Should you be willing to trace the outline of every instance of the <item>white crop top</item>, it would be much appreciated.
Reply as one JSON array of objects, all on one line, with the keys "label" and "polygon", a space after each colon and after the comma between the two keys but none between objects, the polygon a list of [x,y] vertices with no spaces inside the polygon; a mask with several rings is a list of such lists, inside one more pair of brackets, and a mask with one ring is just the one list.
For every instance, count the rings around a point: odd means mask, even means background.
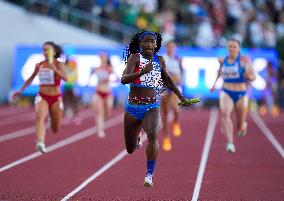
[{"label": "white crop top", "polygon": [[177,58],[178,57],[171,58],[173,57],[169,57],[166,53],[164,56],[163,54],[163,58],[164,58],[167,69],[168,72],[173,75],[177,75],[179,76],[181,75],[181,71],[179,61]]}]

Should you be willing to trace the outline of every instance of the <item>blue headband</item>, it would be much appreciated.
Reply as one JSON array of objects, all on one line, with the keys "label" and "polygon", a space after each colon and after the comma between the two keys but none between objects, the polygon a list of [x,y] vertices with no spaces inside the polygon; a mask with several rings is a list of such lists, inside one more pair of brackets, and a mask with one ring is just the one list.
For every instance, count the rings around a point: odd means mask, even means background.
[{"label": "blue headband", "polygon": [[155,33],[151,31],[146,31],[142,33],[139,37],[139,43],[146,35],[150,35],[154,37],[156,41],[157,39],[157,37]]}]

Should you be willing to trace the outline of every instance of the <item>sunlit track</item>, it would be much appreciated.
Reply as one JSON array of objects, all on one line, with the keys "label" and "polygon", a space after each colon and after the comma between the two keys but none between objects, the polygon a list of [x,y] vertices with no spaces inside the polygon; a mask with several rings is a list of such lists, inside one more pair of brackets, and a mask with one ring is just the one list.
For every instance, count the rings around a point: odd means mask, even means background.
[{"label": "sunlit track", "polygon": [[[70,144],[90,136],[96,133],[98,131],[97,130],[96,126],[93,126],[93,127],[86,129],[72,136],[58,142],[48,147],[47,148],[47,154],[53,151]],[[40,152],[36,152],[34,153],[22,158],[15,161],[0,168],[0,173],[8,170],[16,166],[31,160],[38,157],[42,155]],[[115,117],[106,121],[105,128],[111,127],[117,124],[122,122],[122,115],[119,115]]]},{"label": "sunlit track", "polygon": [[203,177],[206,167],[206,165],[208,158],[212,141],[214,134],[218,115],[218,111],[217,109],[213,109],[210,114],[210,117],[208,125],[208,129],[207,129],[205,141],[203,150],[200,163],[196,180],[193,194],[192,199],[192,201],[197,201],[199,196],[200,191]]},{"label": "sunlit track", "polygon": [[35,120],[35,113],[33,112],[27,112],[27,113],[16,115],[6,118],[0,121],[0,127],[1,127],[17,123],[21,123],[23,122]]},{"label": "sunlit track", "polygon": [[[240,137],[235,134],[234,141],[236,148],[236,153],[232,154],[227,153],[225,149],[225,144],[226,142],[224,134],[221,133],[220,128],[221,119],[219,117],[216,133],[214,136],[206,170],[203,178],[203,182],[199,197],[199,200],[270,200],[281,201],[283,197],[282,187],[284,184],[284,174],[283,170],[284,166],[284,161],[281,156],[277,153],[275,149],[263,134],[263,132],[249,115],[247,119],[248,127],[248,132],[246,136]],[[276,125],[280,130],[281,124]]]},{"label": "sunlit track", "polygon": [[[78,126],[72,123],[62,126],[62,131],[59,136],[49,136],[48,154],[33,152],[34,146],[32,136],[8,141],[4,148],[1,154],[14,149],[9,149],[10,145],[20,143],[19,150],[27,146],[33,146],[24,149],[25,155],[7,157],[0,170],[0,179],[1,199],[8,200],[16,200],[20,197],[24,200],[121,200],[128,201],[139,200],[143,201],[150,200],[176,200],[180,201],[191,200],[194,194],[197,200],[269,200],[282,201],[283,195],[281,189],[284,184],[284,161],[275,148],[262,132],[263,131],[254,121],[250,115],[248,119],[248,135],[242,138],[235,136],[236,154],[228,154],[225,150],[225,137],[220,131],[220,117],[210,115],[210,110],[197,109],[181,111],[181,125],[183,132],[179,138],[172,137],[173,149],[169,152],[165,152],[160,148],[157,167],[154,178],[154,187],[150,189],[143,187],[143,181],[145,174],[145,149],[148,142],[144,143],[141,150],[137,150],[134,154],[128,156],[124,149],[123,130],[123,116],[120,108],[107,122],[106,139],[100,139],[95,135],[96,128],[93,124],[92,110],[88,110],[85,122]],[[208,160],[202,166],[200,160],[203,151],[205,141],[211,141],[211,147],[207,145]],[[263,123],[269,128],[273,125],[281,130],[281,121],[271,124],[263,119]],[[194,193],[195,186],[199,186],[199,193]],[[201,168],[204,172],[203,177],[198,176]],[[214,133],[211,140],[207,130]],[[277,135],[279,142],[283,140],[281,135]],[[159,133],[159,141],[161,146],[162,135]],[[202,178],[197,182],[197,177]]]},{"label": "sunlit track", "polygon": [[[146,167],[145,154],[145,150],[147,146],[147,142],[144,143],[141,150],[137,150],[134,154],[128,156],[116,163],[113,167],[96,178],[72,197],[71,200],[114,200],[114,199],[127,201],[138,200],[189,200],[194,186],[194,181],[196,177],[198,165],[206,132],[206,128],[209,120],[209,111],[182,111],[182,117],[188,117],[186,118],[181,118],[181,122],[183,130],[183,134],[178,138],[172,138],[173,149],[169,152],[165,152],[160,148],[157,167],[154,178],[154,187],[151,189],[145,188],[143,185]],[[162,137],[160,133],[159,137],[160,145]],[[204,122],[201,124],[196,124],[199,122]],[[111,159],[116,155],[114,153]],[[120,150],[116,150],[118,154]],[[118,158],[122,155],[117,155]],[[89,175],[84,180],[89,178]],[[93,177],[98,176],[94,174]],[[110,191],[106,189],[113,189]],[[87,183],[82,184],[82,186]]]},{"label": "sunlit track", "polygon": [[17,107],[14,107],[10,108],[5,108],[7,109],[1,108],[0,111],[0,117],[2,117],[6,118],[8,116],[17,115],[31,111],[32,111],[32,108],[28,107],[22,108]]},{"label": "sunlit track", "polygon": [[279,153],[284,160],[284,151],[283,147],[277,140],[269,129],[265,124],[263,121],[256,112],[251,112],[250,114],[253,119],[255,122],[259,127],[262,131],[262,132],[275,148]]},{"label": "sunlit track", "polygon": [[[2,142],[13,139],[24,136],[32,134],[35,132],[35,126],[30,126],[30,127],[22,129],[12,132],[6,134],[0,135],[0,142]],[[79,117],[80,119],[80,121],[82,121],[86,118],[93,116],[93,112],[90,110],[86,110],[81,112]],[[61,124],[65,126],[73,123],[75,122],[73,121],[68,120],[70,119],[64,118]],[[46,124],[45,124],[46,126],[48,125]]]},{"label": "sunlit track", "polygon": [[[124,158],[126,155],[127,157],[127,152],[125,149],[120,152],[112,159],[97,171],[89,177],[82,183],[71,192],[63,198],[62,197],[61,201],[65,201],[68,200],[84,188],[91,182],[92,182],[98,177],[113,166],[114,165]],[[143,144],[146,140],[146,136],[144,134],[141,139],[141,140]]]}]

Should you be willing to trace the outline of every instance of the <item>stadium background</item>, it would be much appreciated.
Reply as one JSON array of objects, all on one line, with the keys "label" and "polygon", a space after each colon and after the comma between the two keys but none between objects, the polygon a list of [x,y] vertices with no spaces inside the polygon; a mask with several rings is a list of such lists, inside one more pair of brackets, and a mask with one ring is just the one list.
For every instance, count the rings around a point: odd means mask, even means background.
[{"label": "stadium background", "polygon": [[[240,40],[244,48],[242,52],[249,55],[253,60],[256,71],[259,76],[253,84],[251,98],[261,102],[264,94],[267,62],[272,62],[274,69],[278,72],[277,91],[278,95],[277,104],[283,103],[284,79],[283,55],[284,27],[284,14],[280,12],[283,8],[283,1],[237,1],[233,0],[227,1],[216,0],[212,1],[182,0],[177,4],[172,1],[146,0],[86,0],[82,1],[70,0],[63,0],[35,1],[24,0],[20,1],[8,1],[23,7],[26,15],[38,15],[56,19],[56,23],[70,24],[74,28],[80,28],[79,32],[89,32],[96,36],[102,37],[109,42],[92,45],[91,39],[89,45],[87,40],[81,43],[71,38],[67,41],[61,41],[59,37],[53,36],[55,42],[61,44],[67,55],[78,58],[85,56],[94,56],[93,63],[90,59],[86,61],[81,61],[79,65],[79,81],[76,92],[82,97],[82,101],[88,102],[88,97],[94,90],[96,79],[89,83],[79,82],[88,76],[91,68],[98,66],[100,61],[96,56],[103,51],[107,52],[114,57],[112,61],[115,73],[120,77],[123,69],[123,48],[133,34],[139,30],[148,29],[161,32],[164,42],[173,39],[178,43],[178,54],[184,58],[183,67],[185,71],[183,87],[185,95],[189,97],[196,96],[203,96],[207,101],[216,100],[218,92],[210,94],[208,89],[214,81],[214,76],[219,65],[213,61],[215,57],[224,56],[226,52],[225,48],[227,39],[233,37]],[[2,84],[1,102],[7,102],[11,93],[17,90],[30,73],[35,63],[31,57],[40,54],[40,45],[45,40],[49,40],[48,35],[33,29],[34,34],[44,35],[40,44],[38,40],[24,39],[15,41],[9,55],[3,60],[10,59],[8,70],[6,66],[2,66]],[[122,99],[117,101],[123,103],[127,92],[127,87],[122,87],[117,80],[113,84],[114,94]],[[30,97],[35,95],[37,85],[35,81],[25,92],[24,96]],[[8,27],[14,24],[7,24]],[[22,67],[29,67],[28,70]]]},{"label": "stadium background", "polygon": [[[283,57],[284,27],[283,0],[277,0],[147,0],[16,0],[8,1],[0,0],[0,130],[0,200],[64,200],[73,193],[70,200],[122,200],[127,201],[142,200],[243,200],[283,200],[284,172],[283,126],[284,118],[284,74]],[[133,34],[142,29],[152,29],[161,33],[165,42],[174,38],[178,44],[178,54],[183,57],[183,67],[185,71],[183,87],[185,95],[204,98],[201,104],[181,110],[180,121],[182,135],[178,138],[171,136],[173,148],[169,153],[160,148],[157,168],[155,174],[155,188],[145,189],[143,185],[146,144],[132,155],[128,155],[125,149],[123,134],[123,120],[124,110],[122,106],[129,88],[120,84],[119,80],[123,67],[123,50]],[[63,119],[59,135],[53,135],[51,129],[47,129],[46,141],[47,153],[42,154],[35,150],[35,116],[33,100],[38,88],[37,79],[24,92],[23,96],[16,102],[11,102],[11,93],[19,88],[23,82],[32,72],[35,63],[42,59],[41,46],[45,41],[53,41],[61,45],[66,53],[60,59],[64,60],[68,56],[76,61],[79,72],[79,78],[75,88],[82,102],[78,115],[71,119],[66,115]],[[221,130],[222,116],[217,108],[219,90],[211,94],[209,90],[217,72],[218,64],[216,57],[226,55],[225,42],[231,37],[239,39],[243,44],[242,53],[249,55],[253,60],[253,65],[257,73],[257,78],[248,91],[253,104],[247,118],[249,133],[244,138],[235,136],[234,140],[237,150],[235,154],[228,154],[225,149],[226,140]],[[100,65],[98,54],[104,51],[109,54],[115,72],[112,84],[116,99],[116,105],[111,116],[105,120],[106,138],[102,139],[97,136],[97,128],[94,124],[94,111],[89,106],[91,94],[95,91],[96,77],[92,76],[88,82],[90,69]],[[270,81],[267,75],[271,65],[276,77],[274,90],[277,94],[275,104],[282,107],[281,111],[261,113],[264,101],[266,84]],[[160,143],[163,136],[162,129],[158,135]],[[146,140],[146,135],[142,135],[142,140]],[[232,114],[232,121],[237,120]]]}]

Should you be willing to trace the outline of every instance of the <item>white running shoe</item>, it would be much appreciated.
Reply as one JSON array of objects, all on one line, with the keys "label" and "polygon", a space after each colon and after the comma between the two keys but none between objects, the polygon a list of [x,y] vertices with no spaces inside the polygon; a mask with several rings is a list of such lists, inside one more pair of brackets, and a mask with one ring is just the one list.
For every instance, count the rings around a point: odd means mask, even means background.
[{"label": "white running shoe", "polygon": [[104,131],[99,131],[98,133],[98,137],[101,138],[105,138],[105,136],[106,136]]},{"label": "white running shoe", "polygon": [[153,187],[153,175],[152,175],[148,173],[145,178],[144,181],[144,186],[147,187]]},{"label": "white running shoe", "polygon": [[142,145],[141,134],[142,136],[141,131],[139,135],[140,136],[138,136],[136,148],[139,149],[141,149]]},{"label": "white running shoe", "polygon": [[226,146],[226,151],[229,153],[235,153],[236,151],[235,147],[233,143],[227,143]]},{"label": "white running shoe", "polygon": [[36,145],[36,149],[42,153],[46,153],[47,152],[45,144],[42,142],[37,142]]}]

